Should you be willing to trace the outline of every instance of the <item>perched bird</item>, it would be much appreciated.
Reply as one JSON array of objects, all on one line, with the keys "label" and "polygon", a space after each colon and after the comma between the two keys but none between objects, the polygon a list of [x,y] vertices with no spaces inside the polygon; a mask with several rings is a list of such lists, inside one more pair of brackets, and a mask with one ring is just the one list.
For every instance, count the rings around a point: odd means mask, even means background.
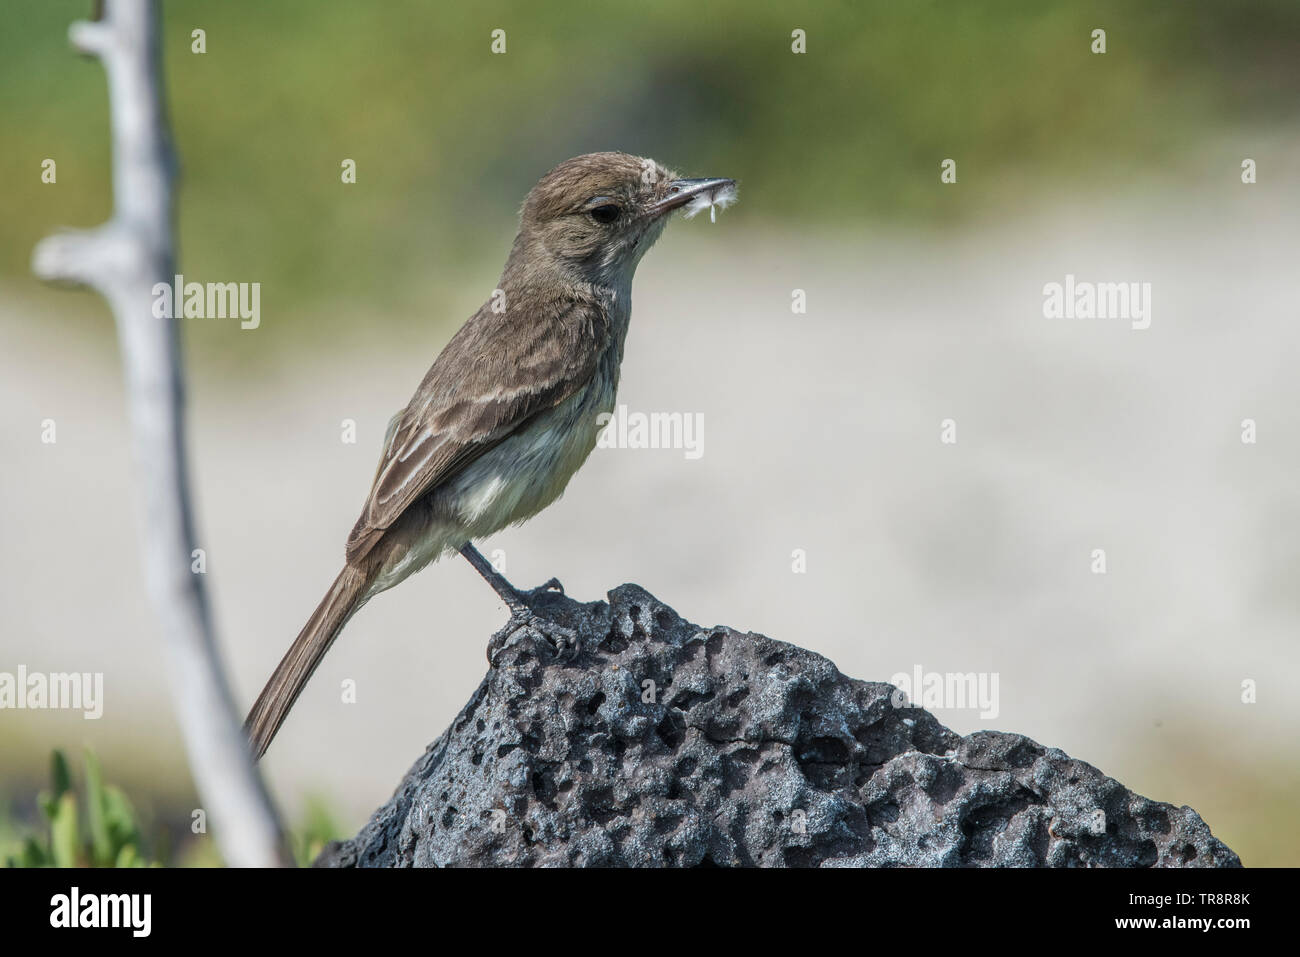
[{"label": "perched bird", "polygon": [[349,618],[371,597],[392,587],[447,553],[460,551],[506,602],[512,617],[489,646],[489,661],[504,640],[521,630],[560,646],[573,641],[572,632],[533,614],[525,598],[485,561],[472,542],[532,516],[556,500],[598,441],[598,415],[612,412],[630,316],[630,286],[638,262],[660,235],[672,210],[724,206],[736,196],[731,179],[682,179],[654,161],[615,151],[574,157],[551,170],[532,188],[522,207],[519,228],[496,291],[446,344],[405,408],[391,419],[371,492],[346,543],[344,567],[275,670],[250,711],[245,727],[255,757],[261,758],[305,684]]}]

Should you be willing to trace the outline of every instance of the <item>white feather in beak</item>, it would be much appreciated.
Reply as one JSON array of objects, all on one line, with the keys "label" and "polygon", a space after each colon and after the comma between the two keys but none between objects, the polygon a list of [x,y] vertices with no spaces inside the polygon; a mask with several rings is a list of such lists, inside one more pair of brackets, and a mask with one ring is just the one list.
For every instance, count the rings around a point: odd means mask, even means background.
[{"label": "white feather in beak", "polygon": [[737,191],[734,184],[725,184],[713,190],[704,192],[692,197],[684,209],[684,215],[687,219],[692,218],[697,214],[707,208],[710,212],[711,222],[716,222],[716,210],[724,209],[735,202],[737,198]]}]

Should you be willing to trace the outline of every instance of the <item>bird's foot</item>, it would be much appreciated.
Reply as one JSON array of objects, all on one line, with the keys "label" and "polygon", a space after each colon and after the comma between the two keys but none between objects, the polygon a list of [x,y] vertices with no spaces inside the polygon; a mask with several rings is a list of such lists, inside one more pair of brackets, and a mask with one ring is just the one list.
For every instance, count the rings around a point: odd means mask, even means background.
[{"label": "bird's foot", "polygon": [[491,667],[496,669],[498,656],[508,647],[524,640],[532,641],[540,648],[544,646],[551,657],[574,660],[581,651],[578,633],[574,630],[533,612],[528,600],[539,593],[556,592],[563,594],[563,587],[557,579],[553,578],[526,596],[518,595],[516,601],[509,603],[511,615],[509,621],[491,637],[487,647],[487,657]]}]

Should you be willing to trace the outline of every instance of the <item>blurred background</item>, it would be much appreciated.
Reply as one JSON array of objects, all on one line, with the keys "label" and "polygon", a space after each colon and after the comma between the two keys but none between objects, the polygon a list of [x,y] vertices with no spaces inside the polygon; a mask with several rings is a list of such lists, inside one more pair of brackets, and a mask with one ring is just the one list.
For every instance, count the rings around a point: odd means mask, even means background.
[{"label": "blurred background", "polygon": [[[369,488],[387,419],[404,404],[444,342],[493,289],[527,188],[554,163],[588,150],[617,149],[654,157],[686,174],[737,177],[742,200],[717,221],[675,222],[640,267],[619,400],[633,410],[703,414],[704,456],[692,461],[679,450],[597,449],[561,501],[527,525],[484,543],[521,587],[556,576],[582,601],[634,580],[692,621],[756,631],[820,651],[852,677],[884,681],[900,671],[997,672],[1001,713],[937,709],[950,728],[1014,730],[1094,764],[1140,794],[1196,809],[1247,865],[1300,865],[1300,650],[1300,414],[1297,202],[1300,198],[1300,7],[1292,0],[1117,2],[637,3],[281,4],[166,2],[166,89],[182,172],[178,196],[180,268],[191,281],[261,282],[261,328],[245,331],[233,320],[184,320],[193,477],[217,627],[241,707],[253,698],[339,568],[344,540]],[[44,287],[30,275],[32,246],[56,228],[98,224],[111,210],[105,74],[67,46],[67,24],[89,14],[89,0],[19,0],[0,10],[0,670],[104,672],[104,718],[50,711],[0,711],[0,846],[34,829],[52,750],[92,748],[172,859],[184,861],[194,792],[164,681],[160,638],[144,593],[120,371],[111,314],[94,294]],[[371,603],[352,621],[301,699],[263,765],[294,826],[327,816],[338,833],[353,834],[476,689],[503,606],[462,560],[439,564]],[[1151,283],[1151,325],[1043,318],[1043,285],[1079,280]],[[43,159],[57,160],[57,184],[41,183]],[[957,160],[957,183],[939,182],[945,158]],[[956,421],[957,444],[940,443],[942,420]],[[339,182],[343,159],[356,160],[356,184]],[[1240,441],[1244,418],[1257,421],[1257,444]],[[40,442],[45,418],[57,421],[57,444]],[[1258,183],[1242,184],[1243,159],[1257,162]],[[791,53],[793,29],[806,30],[807,53]],[[490,53],[492,30],[506,31],[506,53]],[[191,53],[192,30],[206,31],[206,53]],[[1096,548],[1106,549],[1107,574],[1091,571]],[[341,441],[343,420],[357,422],[356,444]],[[357,703],[340,702],[346,679],[357,682]],[[1106,53],[1090,52],[1096,28],[1106,30]]]}]

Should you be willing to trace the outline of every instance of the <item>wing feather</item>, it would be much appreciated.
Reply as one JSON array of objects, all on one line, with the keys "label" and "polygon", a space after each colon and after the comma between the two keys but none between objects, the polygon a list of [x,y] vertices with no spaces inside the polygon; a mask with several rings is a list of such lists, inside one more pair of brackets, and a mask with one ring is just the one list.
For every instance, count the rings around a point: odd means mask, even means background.
[{"label": "wing feather", "polygon": [[599,305],[569,298],[536,309],[525,329],[484,307],[449,342],[404,410],[390,422],[384,450],[365,508],[347,540],[347,558],[350,563],[362,558],[411,504],[527,423],[533,416],[562,402],[593,378],[600,355],[609,342],[609,325]]}]

